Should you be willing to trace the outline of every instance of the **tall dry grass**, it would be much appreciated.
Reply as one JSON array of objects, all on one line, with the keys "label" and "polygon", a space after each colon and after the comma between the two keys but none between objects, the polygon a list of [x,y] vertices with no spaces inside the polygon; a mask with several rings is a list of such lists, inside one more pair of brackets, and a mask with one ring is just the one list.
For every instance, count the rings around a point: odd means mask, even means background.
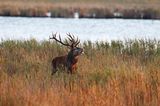
[{"label": "tall dry grass", "polygon": [[68,74],[62,70],[58,72],[53,76],[51,76],[51,60],[55,57],[67,53],[67,49],[59,45],[54,42],[50,42],[46,41],[38,42],[33,39],[26,41],[2,41],[0,44],[0,105],[3,106],[98,106],[96,105],[103,106],[159,106],[160,102],[160,41],[154,40],[137,40],[115,41],[110,42],[112,43],[104,42],[95,42],[87,41],[80,45],[86,50],[84,55],[80,56],[79,63],[79,67],[76,74],[72,75]]},{"label": "tall dry grass", "polygon": [[[79,12],[79,17],[82,18],[124,18],[129,19],[127,18],[138,19],[160,19],[160,4],[159,0],[140,0],[142,1],[136,0],[0,0],[0,16],[12,16],[31,17],[44,17],[48,16],[46,14],[47,12],[51,12],[51,17],[56,17],[69,18],[74,17],[74,12]],[[120,13],[120,16],[116,16],[115,13]]]}]

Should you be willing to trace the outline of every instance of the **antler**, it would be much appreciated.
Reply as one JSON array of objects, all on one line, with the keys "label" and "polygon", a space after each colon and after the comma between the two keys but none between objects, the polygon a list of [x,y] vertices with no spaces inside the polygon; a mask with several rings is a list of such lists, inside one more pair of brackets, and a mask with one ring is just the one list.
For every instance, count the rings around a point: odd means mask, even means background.
[{"label": "antler", "polygon": [[58,42],[62,44],[62,45],[69,46],[70,46],[68,42],[67,43],[63,43],[59,34],[59,40],[56,38],[57,34],[58,33],[56,33],[51,35],[53,36],[48,39],[53,39]]},{"label": "antler", "polygon": [[79,41],[78,36],[76,40],[75,39],[74,35],[72,33],[72,35],[69,33],[66,34],[69,36],[68,39],[71,40],[69,41],[73,43],[71,44],[74,48],[75,47],[80,43],[80,39]]},{"label": "antler", "polygon": [[67,40],[66,43],[62,42],[60,35],[59,36],[59,41],[56,37],[57,33],[51,35],[53,36],[48,39],[53,39],[58,42],[62,44],[63,45],[72,47],[72,48],[77,46],[80,42],[81,41],[77,38],[79,37],[77,37],[76,41],[74,35],[72,35],[69,33],[67,33],[68,37],[68,39],[71,43],[70,45]]}]

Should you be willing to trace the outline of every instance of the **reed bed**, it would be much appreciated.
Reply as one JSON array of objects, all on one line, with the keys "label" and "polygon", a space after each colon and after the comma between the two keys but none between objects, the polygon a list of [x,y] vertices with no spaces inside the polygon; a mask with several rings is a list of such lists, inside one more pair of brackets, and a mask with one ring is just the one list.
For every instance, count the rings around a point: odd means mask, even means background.
[{"label": "reed bed", "polygon": [[30,17],[47,17],[47,12],[51,13],[51,17],[69,18],[73,18],[74,17],[74,13],[77,12],[79,13],[79,18],[121,18],[130,19],[128,18],[137,19],[160,19],[160,5],[159,7],[160,2],[157,0],[140,0],[142,1],[136,0],[133,1],[129,0],[66,0],[38,0],[4,0],[0,0],[0,16],[11,16]]},{"label": "reed bed", "polygon": [[55,74],[56,75],[51,76],[51,61],[54,57],[66,54],[68,49],[54,42],[45,41],[39,42],[33,39],[30,40],[23,41],[9,40],[5,41],[1,41],[0,46],[0,106],[98,106],[96,105],[103,106],[159,106],[160,102],[160,41],[156,40],[129,40],[123,41],[99,42],[95,42],[87,41],[83,42],[80,46],[84,48],[85,54],[80,56],[78,65],[79,67],[76,73],[72,75],[67,74],[64,70],[61,70]]}]

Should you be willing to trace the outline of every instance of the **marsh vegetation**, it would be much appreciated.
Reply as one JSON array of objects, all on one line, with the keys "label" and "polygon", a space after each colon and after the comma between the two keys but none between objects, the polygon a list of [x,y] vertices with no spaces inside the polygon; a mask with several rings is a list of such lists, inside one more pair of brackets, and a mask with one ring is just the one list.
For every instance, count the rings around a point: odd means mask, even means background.
[{"label": "marsh vegetation", "polygon": [[104,42],[95,42],[87,41],[83,42],[80,46],[84,48],[85,54],[81,56],[79,61],[77,73],[72,75],[66,73],[62,71],[57,72],[54,76],[51,76],[51,61],[54,57],[62,55],[67,53],[67,48],[63,47],[55,42],[44,41],[40,42],[33,39],[24,41],[9,40],[5,41],[1,41],[0,46],[0,105],[3,106],[29,106],[27,105],[34,106],[40,105],[59,106],[77,105],[82,106],[98,106],[96,105],[105,106],[158,106],[160,102],[160,41],[154,40],[135,39],[135,40],[118,41]]},{"label": "marsh vegetation", "polygon": [[160,19],[160,6],[159,8],[160,2],[157,0],[140,0],[142,1],[136,0],[4,0],[0,0],[0,16],[12,16],[31,17],[46,17],[46,13],[49,12],[51,13],[51,17],[71,18],[75,12],[78,12],[80,18],[113,18],[140,19]]}]

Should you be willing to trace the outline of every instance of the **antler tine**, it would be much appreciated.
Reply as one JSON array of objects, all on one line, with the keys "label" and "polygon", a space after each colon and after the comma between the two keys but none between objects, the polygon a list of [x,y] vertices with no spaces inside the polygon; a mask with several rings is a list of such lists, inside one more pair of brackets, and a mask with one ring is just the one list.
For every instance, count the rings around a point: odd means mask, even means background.
[{"label": "antler tine", "polygon": [[76,42],[79,42],[79,40],[77,36]]},{"label": "antler tine", "polygon": [[72,42],[71,36],[68,32],[67,35],[70,37],[66,37]]},{"label": "antler tine", "polygon": [[60,35],[59,33],[59,40],[62,41]]},{"label": "antler tine", "polygon": [[80,42],[80,39],[79,41],[78,36],[75,44],[76,47]]},{"label": "antler tine", "polygon": [[54,35],[52,32],[52,37],[49,37],[49,39],[54,39],[56,37],[57,31]]},{"label": "antler tine", "polygon": [[72,34],[75,44],[76,43],[75,38],[76,37]]},{"label": "antler tine", "polygon": [[52,37],[49,39],[53,39],[58,42],[62,44],[62,45],[69,46],[70,46],[68,42],[67,43],[63,43],[61,39],[60,34],[59,35],[59,41],[56,37],[57,33],[53,34],[52,32]]},{"label": "antler tine", "polygon": [[74,37],[75,36],[73,36],[69,33],[66,34],[70,37],[67,38],[73,43],[75,42]]},{"label": "antler tine", "polygon": [[53,39],[56,39],[57,33],[57,31],[54,35],[53,33]]}]

